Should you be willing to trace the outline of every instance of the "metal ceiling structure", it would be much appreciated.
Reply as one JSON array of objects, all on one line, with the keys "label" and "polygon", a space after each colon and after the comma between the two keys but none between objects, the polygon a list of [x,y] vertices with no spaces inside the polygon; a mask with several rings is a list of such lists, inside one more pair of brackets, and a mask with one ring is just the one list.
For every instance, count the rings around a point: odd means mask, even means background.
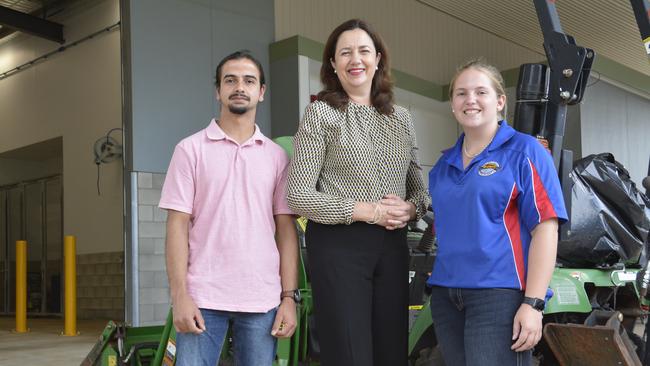
[{"label": "metal ceiling structure", "polygon": [[50,10],[59,5],[62,1],[32,0],[0,0],[0,39],[16,31],[19,31],[60,43],[64,43],[63,32],[63,25],[47,20],[47,17],[54,13]]},{"label": "metal ceiling structure", "polygon": [[[639,31],[633,10],[628,0],[613,1],[609,0],[569,1],[556,1],[556,5],[565,33],[574,37],[580,44],[594,49],[596,53],[643,74],[650,76],[650,65],[643,46],[639,38]],[[535,10],[530,2],[518,0],[481,1],[417,0],[438,10],[533,51],[543,53],[542,35],[538,27],[531,27],[531,24],[537,24]]]},{"label": "metal ceiling structure", "polygon": [[8,8],[25,13],[31,13],[43,7],[43,1],[37,0],[0,0],[0,6]]}]

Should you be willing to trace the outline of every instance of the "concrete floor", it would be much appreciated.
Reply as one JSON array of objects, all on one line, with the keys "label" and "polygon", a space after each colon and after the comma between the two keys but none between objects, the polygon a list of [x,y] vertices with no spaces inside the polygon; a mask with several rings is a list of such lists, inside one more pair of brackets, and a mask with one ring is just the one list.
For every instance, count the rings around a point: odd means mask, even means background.
[{"label": "concrete floor", "polygon": [[36,365],[59,366],[78,366],[91,349],[109,320],[78,321],[77,327],[80,335],[73,337],[65,337],[60,335],[64,327],[63,319],[28,319],[27,324],[31,331],[27,333],[15,333],[11,330],[15,328],[15,317],[0,317],[0,366],[29,366]]},{"label": "concrete floor", "polygon": [[[74,337],[65,337],[60,335],[64,327],[63,319],[44,319],[40,318],[28,319],[28,326],[31,332],[18,334],[11,331],[15,328],[15,317],[0,317],[0,366],[29,366],[36,365],[59,366],[78,366],[92,348],[109,320],[101,320],[79,321],[77,325],[81,335]],[[635,327],[634,332],[643,335],[643,324],[639,323]]]}]

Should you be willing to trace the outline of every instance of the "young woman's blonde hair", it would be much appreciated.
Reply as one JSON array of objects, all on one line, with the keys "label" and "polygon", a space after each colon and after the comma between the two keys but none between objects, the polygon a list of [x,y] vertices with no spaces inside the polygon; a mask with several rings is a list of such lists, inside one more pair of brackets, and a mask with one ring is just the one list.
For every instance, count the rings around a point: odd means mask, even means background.
[{"label": "young woman's blonde hair", "polygon": [[[452,101],[455,82],[459,75],[466,70],[473,69],[483,72],[489,78],[498,97],[502,95],[506,97],[505,88],[505,82],[499,70],[494,66],[488,63],[482,58],[479,58],[470,60],[458,67],[456,72],[451,81],[449,87],[449,97]],[[504,108],[498,114],[500,119],[505,119],[506,115],[507,105],[504,104]]]}]

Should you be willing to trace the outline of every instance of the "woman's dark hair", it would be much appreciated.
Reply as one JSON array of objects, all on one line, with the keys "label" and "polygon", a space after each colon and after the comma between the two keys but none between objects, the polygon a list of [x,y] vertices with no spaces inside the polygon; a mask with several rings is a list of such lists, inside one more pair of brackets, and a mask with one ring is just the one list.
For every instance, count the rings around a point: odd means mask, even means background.
[{"label": "woman's dark hair", "polygon": [[393,83],[391,76],[389,57],[387,47],[377,32],[365,21],[358,19],[351,19],[338,26],[330,35],[326,43],[323,55],[320,77],[321,81],[325,89],[318,93],[318,100],[322,100],[334,108],[341,109],[348,105],[349,97],[343,88],[332,66],[331,61],[335,59],[336,47],[338,39],[343,32],[356,29],[361,29],[367,33],[372,40],[376,51],[381,55],[377,70],[376,70],[372,81],[370,98],[372,104],[381,114],[388,115],[393,113],[394,97],[392,89]]}]

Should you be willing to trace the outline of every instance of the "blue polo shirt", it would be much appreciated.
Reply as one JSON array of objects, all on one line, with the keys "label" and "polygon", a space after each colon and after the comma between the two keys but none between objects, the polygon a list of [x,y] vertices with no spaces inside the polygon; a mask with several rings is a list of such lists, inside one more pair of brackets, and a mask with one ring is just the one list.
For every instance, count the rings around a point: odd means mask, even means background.
[{"label": "blue polo shirt", "polygon": [[534,137],[516,131],[501,120],[495,137],[488,147],[474,159],[467,168],[463,168],[461,151],[464,133],[454,146],[446,151],[429,173],[429,188],[435,220],[435,227],[438,243],[437,258],[428,284],[447,287],[464,288],[504,288],[525,289],[528,253],[531,240],[531,233],[538,223],[551,218],[558,218],[560,223],[566,221],[567,217],[560,185],[551,155]]}]

